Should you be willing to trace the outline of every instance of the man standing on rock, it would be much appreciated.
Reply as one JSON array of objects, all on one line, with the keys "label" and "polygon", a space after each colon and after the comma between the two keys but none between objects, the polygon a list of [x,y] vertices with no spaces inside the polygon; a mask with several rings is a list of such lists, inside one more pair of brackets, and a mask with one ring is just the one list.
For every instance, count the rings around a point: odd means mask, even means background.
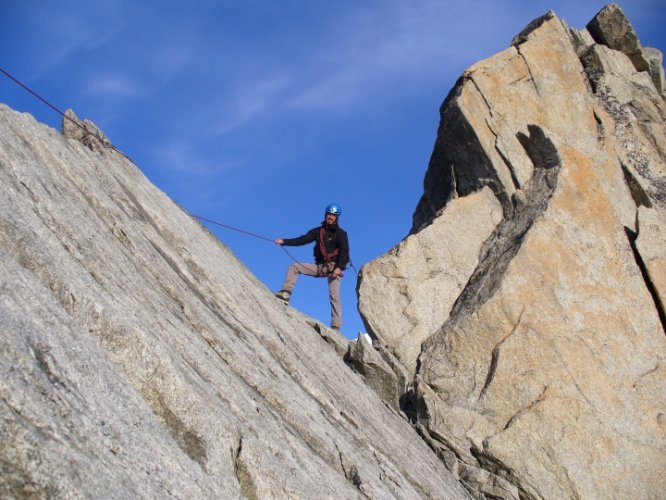
[{"label": "man standing on rock", "polygon": [[289,246],[301,246],[315,241],[314,250],[315,263],[293,263],[289,268],[280,291],[274,294],[286,303],[290,300],[292,290],[299,274],[317,277],[327,277],[331,310],[331,327],[336,330],[340,329],[342,322],[342,310],[340,298],[340,280],[349,261],[349,245],[347,232],[338,226],[338,220],[341,214],[341,208],[336,204],[329,204],[325,211],[325,218],[320,227],[315,227],[302,236],[291,239],[276,239],[275,244]]}]

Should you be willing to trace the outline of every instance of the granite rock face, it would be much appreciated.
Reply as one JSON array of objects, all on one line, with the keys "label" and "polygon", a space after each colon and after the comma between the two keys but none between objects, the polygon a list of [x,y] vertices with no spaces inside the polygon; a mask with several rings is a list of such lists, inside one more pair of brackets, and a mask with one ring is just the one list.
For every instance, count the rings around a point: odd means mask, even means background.
[{"label": "granite rock face", "polygon": [[216,238],[157,189],[128,160],[99,141],[99,129],[65,124],[65,136],[0,104],[0,435],[0,498],[467,498],[467,492],[397,410],[385,404],[343,360],[347,342],[341,336],[280,303]]},{"label": "granite rock face", "polygon": [[[415,211],[412,232],[397,248],[362,268],[358,305],[370,332],[413,370],[412,400],[417,428],[448,467],[481,496],[508,498],[661,498],[666,488],[666,327],[664,312],[664,223],[666,211],[666,107],[659,82],[663,69],[654,66],[655,52],[644,48],[618,5],[609,5],[583,30],[571,29],[551,12],[529,24],[508,49],[467,69],[442,105],[440,127],[424,183],[424,193]],[[488,204],[491,223],[472,215],[491,189],[498,208]]]},{"label": "granite rock face", "polygon": [[381,345],[373,346],[371,342],[364,340],[363,336],[359,334],[358,338],[355,342],[351,342],[345,360],[348,364],[364,378],[366,384],[370,387],[387,403],[399,411],[401,407],[400,401],[408,390],[411,382],[411,376],[400,361],[396,359],[390,351]]},{"label": "granite rock face", "polygon": [[112,146],[105,134],[91,121],[86,119],[82,121],[77,117],[73,110],[68,108],[62,121],[62,132],[63,136],[69,139],[73,139],[79,141],[91,150],[97,152],[103,152]]},{"label": "granite rock face", "polygon": [[637,71],[649,71],[650,67],[649,63],[645,55],[641,44],[635,31],[621,9],[617,4],[609,4],[597,14],[594,19],[590,21],[586,27],[587,31],[598,44],[605,46],[613,50],[621,52],[628,56]]},{"label": "granite rock face", "polygon": [[[469,196],[455,199],[447,207],[447,216],[437,218],[420,232],[411,235],[380,259],[363,266],[360,277],[359,297],[366,326],[382,344],[390,346],[400,361],[414,373],[421,343],[439,329],[449,315],[453,305],[478,264],[478,254],[482,244],[490,235],[502,218],[501,206],[488,187]],[[476,230],[469,231],[470,226]]]}]

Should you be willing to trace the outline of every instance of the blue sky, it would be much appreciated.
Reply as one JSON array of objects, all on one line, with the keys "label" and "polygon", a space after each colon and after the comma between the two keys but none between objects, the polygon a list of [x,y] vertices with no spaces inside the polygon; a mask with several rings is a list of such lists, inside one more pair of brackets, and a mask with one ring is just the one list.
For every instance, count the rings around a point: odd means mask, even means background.
[{"label": "blue sky", "polygon": [[[535,18],[552,9],[572,27],[581,28],[606,4],[600,1],[364,0],[349,1],[187,0],[180,1],[102,0],[91,1],[0,0],[0,65],[61,109],[73,108],[78,115],[93,120],[120,150],[127,154],[153,183],[189,212],[272,238],[298,236],[320,223],[325,205],[334,201],[343,207],[342,226],[349,232],[353,262],[357,268],[384,253],[407,235],[435,138],[439,105],[465,68],[508,47],[513,36]],[[269,288],[278,290],[291,259],[275,245],[222,228],[208,226]],[[620,3],[644,45],[666,50],[666,1],[637,0]],[[292,298],[292,305],[327,324],[330,316],[325,281],[301,276]],[[61,117],[0,74],[0,100],[16,110],[32,113],[39,121],[59,129]],[[344,334],[351,338],[364,328],[356,310],[356,275],[351,269],[343,280]],[[311,245],[289,250],[301,260],[311,261]]]}]

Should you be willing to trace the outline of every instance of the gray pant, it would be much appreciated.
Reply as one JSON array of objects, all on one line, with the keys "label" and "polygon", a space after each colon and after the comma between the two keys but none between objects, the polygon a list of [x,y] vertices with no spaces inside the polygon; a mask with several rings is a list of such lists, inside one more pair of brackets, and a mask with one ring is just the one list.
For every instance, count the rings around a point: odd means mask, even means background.
[{"label": "gray pant", "polygon": [[300,263],[292,263],[287,272],[286,277],[282,286],[282,290],[291,292],[297,280],[299,274],[317,277],[328,277],[329,298],[331,307],[331,327],[340,329],[342,322],[342,308],[340,298],[340,278],[333,278],[330,274],[329,268],[324,264]]}]

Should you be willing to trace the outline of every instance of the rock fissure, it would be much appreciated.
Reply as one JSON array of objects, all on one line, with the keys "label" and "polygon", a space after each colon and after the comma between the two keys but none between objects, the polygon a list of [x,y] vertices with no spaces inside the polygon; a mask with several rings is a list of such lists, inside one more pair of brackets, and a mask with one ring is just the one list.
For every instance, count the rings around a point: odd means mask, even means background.
[{"label": "rock fissure", "polygon": [[660,322],[661,328],[666,336],[666,310],[665,310],[657,288],[636,244],[640,229],[637,221],[637,227],[638,231],[634,232],[629,228],[625,227],[625,232],[633,254],[636,264],[639,269],[647,290],[651,297]]},{"label": "rock fissure", "polygon": [[166,397],[156,388],[149,384],[144,384],[141,389],[141,393],[144,398],[158,419],[171,436],[178,446],[189,458],[195,462],[205,471],[208,457],[208,451],[205,440],[193,429],[189,427],[172,409],[168,403]]},{"label": "rock fissure", "polygon": [[651,209],[653,206],[648,195],[639,182],[627,166],[621,163],[621,167],[624,175],[625,182],[637,207],[644,206]]},{"label": "rock fissure", "polygon": [[240,491],[244,498],[251,500],[257,500],[260,498],[257,491],[254,481],[242,457],[244,436],[240,435],[237,446],[232,452],[232,456],[234,472]]},{"label": "rock fissure", "polygon": [[545,386],[537,398],[535,399],[526,406],[520,409],[509,418],[502,428],[502,433],[510,428],[515,424],[516,420],[526,413],[530,411],[545,400],[546,394],[550,386]]},{"label": "rock fissure", "polygon": [[[518,178],[516,169],[509,159],[502,150],[500,146],[497,141],[497,137],[496,136],[495,146],[495,150],[498,154],[504,163],[507,169],[510,174],[514,189],[516,190],[516,193],[520,192],[522,187]],[[515,210],[516,205],[515,200],[513,205]],[[515,195],[513,199],[515,199]]]},{"label": "rock fissure", "polygon": [[456,169],[453,163],[449,164],[450,171],[451,189],[449,194],[449,198],[445,201],[445,205],[453,199],[458,197],[458,186],[459,182],[458,181]]},{"label": "rock fissure", "polygon": [[[395,480],[391,471],[386,468],[386,465],[379,455],[375,452],[374,454],[374,458],[380,469],[380,478],[382,481],[389,480],[398,491],[402,491],[404,488],[397,482]],[[421,493],[425,494],[426,493],[421,489]]]},{"label": "rock fissure", "polygon": [[[649,375],[659,370],[659,365],[656,365],[655,367],[637,376],[640,379]],[[633,384],[635,386],[637,382]]]},{"label": "rock fissure", "polygon": [[540,214],[547,208],[547,204],[555,189],[560,167],[560,160],[556,148],[540,127],[533,125],[528,125],[529,137],[519,133],[518,138],[535,166],[532,178],[525,187],[525,205],[517,208],[510,218],[505,217],[485,243],[480,253],[479,264],[456,302],[452,308],[449,321],[456,321],[474,311],[489,299],[499,285],[502,275],[519,249],[522,240]]},{"label": "rock fissure", "polygon": [[515,46],[516,51],[521,58],[524,62],[525,67],[529,75],[529,81],[531,82],[534,89],[537,95],[541,98],[543,98],[542,94],[537,83],[537,79],[534,76],[530,67],[530,65],[527,59],[521,50],[520,45]]},{"label": "rock fissure", "polygon": [[[345,477],[351,484],[361,492],[362,481],[357,467],[356,465],[347,464],[342,452],[339,452],[339,459],[342,470]],[[363,495],[367,498],[367,495]]]},{"label": "rock fissure", "polygon": [[602,120],[596,110],[592,113],[597,127],[597,139],[602,146],[605,142],[606,138],[606,134],[605,127]]},{"label": "rock fissure", "polygon": [[514,326],[508,335],[507,335],[496,344],[492,351],[491,358],[485,382],[477,400],[482,399],[488,389],[494,378],[497,368],[499,362],[500,348],[511,336],[515,334],[518,328],[521,324],[522,318],[526,308],[523,307]]},{"label": "rock fissure", "polygon": [[[483,92],[474,78],[473,74],[469,74],[467,77],[470,82],[472,83],[478,94],[486,105],[488,112],[491,118],[493,117],[493,111],[490,103],[487,99]],[[489,129],[495,136],[497,135],[490,125],[486,119],[486,123]]]},{"label": "rock fissure", "polygon": [[482,498],[509,500],[538,500],[538,497],[529,492],[530,488],[523,483],[520,476],[493,457],[488,455],[482,450],[471,450],[478,462],[479,467],[462,464],[467,470],[467,475],[476,475],[482,482],[480,486],[470,488],[472,492],[479,490],[486,495]]}]

